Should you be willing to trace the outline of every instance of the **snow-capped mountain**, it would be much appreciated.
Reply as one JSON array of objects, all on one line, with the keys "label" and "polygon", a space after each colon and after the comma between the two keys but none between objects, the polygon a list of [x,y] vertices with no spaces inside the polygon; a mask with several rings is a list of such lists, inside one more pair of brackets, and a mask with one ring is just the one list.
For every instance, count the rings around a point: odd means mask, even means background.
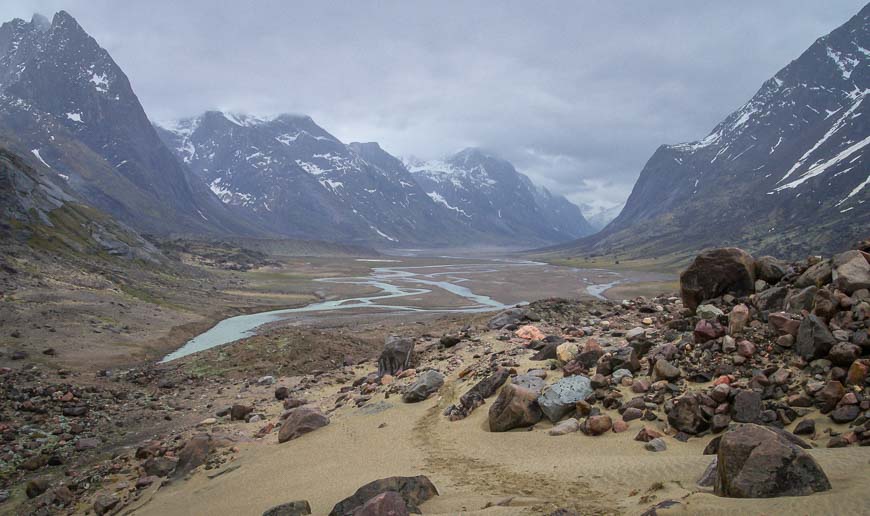
[{"label": "snow-capped mountain", "polygon": [[143,230],[159,233],[176,231],[202,233],[252,231],[251,227],[235,218],[202,184],[195,180],[162,143],[153,129],[126,76],[105,50],[66,12],[60,11],[49,21],[38,14],[29,22],[17,18],[0,26],[0,136],[12,150],[36,157],[89,203]]},{"label": "snow-capped mountain", "polygon": [[469,241],[461,226],[444,217],[440,208],[423,192],[400,162],[381,149],[376,143],[353,143],[348,146],[317,125],[310,117],[284,114],[273,118],[209,111],[200,116],[158,126],[159,134],[176,153],[211,189],[224,203],[247,211],[283,234],[296,237],[314,237],[378,243],[385,245],[426,242],[437,245]]},{"label": "snow-capped mountain", "polygon": [[554,195],[545,188],[534,185],[528,177],[518,172],[511,163],[476,148],[469,148],[445,159],[425,162],[411,158],[406,161],[406,165],[425,192],[430,198],[451,212],[456,219],[481,232],[512,238],[557,242],[590,234],[593,230],[577,207],[562,196]]},{"label": "snow-capped mountain", "polygon": [[611,206],[595,205],[584,203],[580,205],[581,211],[592,227],[597,231],[602,229],[618,216],[624,206],[624,203]]},{"label": "snow-capped mountain", "polygon": [[870,4],[850,20],[827,35],[818,39],[799,57],[766,81],[749,101],[718,124],[708,136],[696,142],[661,146],[646,164],[621,214],[600,233],[570,247],[576,252],[620,252],[651,255],[730,243],[781,256],[798,256],[844,248],[860,237],[866,237],[870,221],[870,99]]}]

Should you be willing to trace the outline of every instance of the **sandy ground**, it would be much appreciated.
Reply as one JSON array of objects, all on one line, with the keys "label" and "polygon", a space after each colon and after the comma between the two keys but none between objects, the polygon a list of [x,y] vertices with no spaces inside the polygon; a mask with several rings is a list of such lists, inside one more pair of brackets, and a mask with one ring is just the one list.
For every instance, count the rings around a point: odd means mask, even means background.
[{"label": "sandy ground", "polygon": [[[754,500],[723,499],[694,484],[712,459],[701,454],[710,437],[681,442],[665,437],[669,449],[660,453],[648,452],[633,438],[644,424],[634,420],[625,433],[591,437],[578,433],[555,437],[546,434],[551,425],[542,421],[533,429],[491,434],[487,428],[487,404],[462,421],[450,422],[441,413],[473,384],[458,378],[458,371],[475,361],[474,355],[489,345],[496,351],[513,347],[488,336],[481,343],[464,345],[455,355],[436,357],[438,368],[453,370],[438,397],[415,404],[403,404],[395,395],[387,399],[378,395],[362,408],[342,407],[331,413],[331,425],[292,441],[278,445],[274,433],[259,443],[244,444],[238,458],[226,466],[227,473],[215,477],[213,472],[196,471],[190,479],[163,488],[135,514],[152,515],[223,514],[258,515],[270,507],[296,499],[308,499],[314,514],[327,514],[335,503],[369,481],[389,476],[427,474],[441,493],[421,507],[425,514],[545,514],[562,506],[586,514],[639,514],[658,501],[678,499],[683,504],[661,514],[867,514],[870,508],[869,448],[817,449],[811,451],[828,475],[834,489],[807,497]],[[324,385],[306,395],[320,400],[320,407],[328,412],[340,385]],[[517,370],[541,367],[541,363],[521,358]],[[268,400],[272,386],[249,394],[261,400]],[[354,377],[373,371],[373,365],[355,367]],[[278,415],[281,406],[272,402],[265,412]],[[646,422],[648,427],[660,429],[661,422]]]}]

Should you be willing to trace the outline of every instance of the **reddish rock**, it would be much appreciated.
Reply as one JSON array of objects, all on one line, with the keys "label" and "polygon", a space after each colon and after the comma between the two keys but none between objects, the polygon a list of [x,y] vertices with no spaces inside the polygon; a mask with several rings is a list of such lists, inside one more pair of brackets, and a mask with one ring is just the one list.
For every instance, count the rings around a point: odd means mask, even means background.
[{"label": "reddish rock", "polygon": [[756,350],[756,346],[751,342],[747,340],[742,340],[737,343],[737,353],[741,356],[747,358],[751,358],[755,354]]},{"label": "reddish rock", "polygon": [[329,424],[329,418],[316,409],[308,407],[301,407],[293,410],[283,423],[279,431],[278,438],[278,442],[281,443],[297,438]]},{"label": "reddish rock", "polygon": [[369,500],[358,510],[354,512],[354,516],[409,516],[410,514],[406,504],[400,494],[394,491],[388,491],[377,495]]},{"label": "reddish rock", "polygon": [[510,383],[503,387],[495,401],[490,408],[488,418],[490,431],[495,432],[507,431],[515,428],[526,427],[533,425],[540,421],[543,416],[541,409],[537,402],[538,392]]},{"label": "reddish rock", "polygon": [[527,340],[543,340],[547,337],[540,329],[533,325],[525,325],[516,330],[515,335],[520,338]]},{"label": "reddish rock", "polygon": [[609,431],[613,427],[613,423],[611,417],[606,415],[589,416],[585,423],[585,432],[589,435],[596,436],[601,435]]},{"label": "reddish rock", "polygon": [[663,436],[663,434],[657,431],[644,427],[639,431],[634,440],[642,442],[648,442],[654,439],[659,438]]},{"label": "reddish rock", "polygon": [[693,334],[695,343],[702,343],[721,337],[725,335],[725,331],[721,324],[716,321],[706,320],[701,319],[696,325]]},{"label": "reddish rock", "polygon": [[853,362],[850,367],[847,374],[847,384],[852,385],[863,386],[866,378],[870,372],[870,359],[861,359]]}]

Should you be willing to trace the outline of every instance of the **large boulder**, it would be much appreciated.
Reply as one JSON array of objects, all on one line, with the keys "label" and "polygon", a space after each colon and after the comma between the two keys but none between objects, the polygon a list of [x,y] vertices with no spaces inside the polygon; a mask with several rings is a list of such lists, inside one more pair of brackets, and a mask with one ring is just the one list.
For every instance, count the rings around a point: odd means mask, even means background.
[{"label": "large boulder", "polygon": [[735,396],[731,409],[731,417],[735,422],[750,423],[760,422],[762,409],[762,399],[760,393],[752,390],[739,390]]},{"label": "large boulder", "polygon": [[803,358],[807,360],[813,360],[827,356],[836,341],[833,335],[825,324],[823,320],[814,315],[808,315],[801,321],[794,347],[795,351]]},{"label": "large boulder", "polygon": [[832,267],[830,261],[822,261],[811,266],[794,281],[794,286],[798,288],[805,288],[810,286],[821,287],[831,282],[832,278]]},{"label": "large boulder", "polygon": [[574,375],[562,379],[546,388],[537,400],[541,410],[551,422],[556,422],[575,409],[577,402],[586,400],[593,393],[590,378],[580,375]]},{"label": "large boulder", "polygon": [[835,287],[850,295],[854,292],[861,289],[870,289],[870,265],[862,251],[852,250],[840,254],[835,256],[832,261],[832,279]]},{"label": "large boulder", "polygon": [[509,383],[503,387],[495,401],[490,408],[488,416],[490,431],[495,432],[503,432],[516,428],[527,427],[535,424],[541,420],[542,412],[537,400],[539,394],[535,391],[515,384]]},{"label": "large boulder", "polygon": [[381,377],[388,374],[394,376],[399,372],[405,369],[409,369],[413,364],[414,343],[411,339],[394,336],[388,336],[385,342],[385,346],[378,360],[378,376]]},{"label": "large boulder", "polygon": [[304,406],[292,410],[281,426],[278,435],[278,442],[282,443],[299,437],[329,424],[329,418],[316,409]]},{"label": "large boulder", "polygon": [[179,453],[178,458],[174,472],[174,477],[178,478],[182,477],[197,467],[205,463],[209,454],[215,448],[212,436],[208,434],[196,434],[185,445]]},{"label": "large boulder", "polygon": [[799,446],[785,438],[782,434],[756,424],[745,424],[728,431],[722,436],[717,455],[717,474],[713,491],[720,496],[739,498],[767,498],[783,496],[801,496],[831,489],[830,482],[821,468],[811,456]]},{"label": "large boulder", "polygon": [[681,297],[685,306],[693,311],[705,300],[712,299],[727,294],[732,294],[736,296],[745,296],[754,293],[755,273],[755,261],[751,255],[738,248],[721,248],[705,251],[698,255],[693,262],[680,276],[680,289]]},{"label": "large boulder", "polygon": [[408,387],[403,394],[402,400],[409,403],[419,402],[425,400],[443,386],[445,376],[436,370],[428,370],[423,373],[418,375],[414,383]]},{"label": "large boulder", "polygon": [[352,495],[337,503],[329,514],[331,516],[349,516],[354,515],[368,502],[382,493],[395,492],[401,497],[409,511],[419,513],[419,505],[439,494],[435,486],[426,476],[420,475],[412,477],[392,477],[376,480],[362,486]]}]

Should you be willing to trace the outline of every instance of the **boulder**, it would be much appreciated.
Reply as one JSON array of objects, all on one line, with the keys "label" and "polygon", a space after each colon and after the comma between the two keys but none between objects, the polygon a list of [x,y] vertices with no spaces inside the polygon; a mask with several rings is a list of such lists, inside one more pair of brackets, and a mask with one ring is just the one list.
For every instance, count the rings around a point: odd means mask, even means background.
[{"label": "boulder", "polygon": [[625,346],[616,350],[613,354],[610,362],[612,371],[615,371],[621,369],[625,369],[632,373],[634,373],[640,370],[640,364],[638,354],[634,347],[630,346]]},{"label": "boulder", "polygon": [[549,430],[548,434],[552,436],[558,436],[565,435],[569,433],[577,432],[580,428],[580,424],[578,420],[574,418],[570,418],[556,424],[553,428]]},{"label": "boulder", "polygon": [[823,320],[814,315],[808,315],[801,322],[799,327],[794,349],[801,357],[808,361],[813,360],[827,356],[831,348],[836,342],[834,337],[825,324]]},{"label": "boulder", "polygon": [[529,325],[522,326],[515,331],[515,335],[519,338],[532,341],[542,341],[547,337],[540,329],[533,325]]},{"label": "boulder", "polygon": [[400,494],[393,491],[387,491],[387,492],[379,494],[369,500],[359,509],[354,512],[354,516],[409,516],[410,514],[406,504]]},{"label": "boulder", "polygon": [[845,342],[840,342],[833,345],[830,350],[828,357],[834,365],[849,368],[854,361],[860,357],[861,353],[861,348],[857,345]]},{"label": "boulder", "polygon": [[724,315],[723,311],[714,305],[708,304],[702,304],[697,307],[696,312],[697,316],[702,319],[715,320]]},{"label": "boulder", "polygon": [[556,347],[556,356],[560,361],[565,363],[569,362],[575,358],[580,352],[578,344],[574,342],[564,342]]},{"label": "boulder", "polygon": [[199,466],[205,463],[209,454],[214,447],[214,441],[211,435],[207,434],[197,434],[192,437],[187,442],[178,455],[178,460],[174,472],[174,477],[178,478],[182,477]]},{"label": "boulder", "polygon": [[385,346],[378,360],[378,378],[387,374],[394,376],[401,371],[412,367],[413,363],[414,344],[411,339],[394,336],[388,336],[385,342]]},{"label": "boulder", "polygon": [[815,421],[811,419],[803,419],[796,425],[793,431],[794,435],[815,435]]},{"label": "boulder", "polygon": [[521,308],[512,308],[501,312],[492,318],[488,323],[489,329],[497,330],[509,326],[515,326],[517,325],[526,318],[527,309]]},{"label": "boulder", "polygon": [[247,416],[253,412],[253,407],[248,405],[238,404],[234,404],[232,407],[230,412],[231,420],[245,420]]},{"label": "boulder", "polygon": [[329,424],[329,418],[316,409],[309,407],[300,407],[292,410],[281,426],[278,435],[278,442],[282,443],[299,437]]},{"label": "boulder", "polygon": [[544,379],[536,375],[524,374],[526,375],[517,375],[510,381],[514,385],[528,389],[534,392],[536,396],[539,396],[543,391],[546,386]]},{"label": "boulder", "polygon": [[832,260],[832,279],[835,287],[850,295],[856,291],[862,289],[870,289],[870,265],[862,251],[853,250],[836,255]]},{"label": "boulder", "polygon": [[556,422],[575,409],[576,403],[587,399],[594,392],[589,378],[581,375],[576,375],[561,379],[544,390],[537,400],[541,410],[551,422]]},{"label": "boulder", "polygon": [[786,274],[788,270],[788,264],[771,256],[762,256],[755,261],[755,265],[756,277],[772,285],[777,284]]},{"label": "boulder", "polygon": [[448,348],[452,347],[458,344],[462,339],[461,335],[453,334],[449,334],[441,336],[439,342],[443,347]]},{"label": "boulder", "polygon": [[532,426],[542,419],[542,411],[537,402],[538,392],[509,382],[501,390],[497,398],[490,408],[488,416],[490,431],[495,432],[503,432],[516,428]]},{"label": "boulder", "polygon": [[613,427],[613,423],[611,417],[607,415],[597,415],[593,416],[589,416],[586,420],[584,425],[586,434],[594,436],[601,435],[609,431]]},{"label": "boulder", "polygon": [[369,501],[382,493],[393,492],[399,495],[405,504],[407,511],[419,513],[419,505],[439,494],[433,483],[426,476],[420,475],[412,477],[392,477],[376,480],[361,487],[352,495],[337,503],[329,514],[331,516],[352,516]]},{"label": "boulder", "polygon": [[727,294],[732,294],[736,296],[745,296],[754,292],[755,272],[755,262],[751,255],[738,248],[721,248],[705,251],[698,255],[693,262],[680,276],[680,292],[683,303],[688,309],[694,311],[703,301],[711,299]]},{"label": "boulder", "polygon": [[306,516],[311,514],[311,510],[309,502],[305,500],[296,500],[273,507],[265,511],[262,516]]},{"label": "boulder", "polygon": [[784,307],[785,311],[794,314],[799,315],[803,313],[803,311],[811,311],[813,307],[815,298],[819,290],[816,286],[810,286],[799,290],[790,290],[786,297]]},{"label": "boulder", "polygon": [[428,370],[421,374],[418,374],[414,383],[406,389],[402,396],[403,401],[410,403],[419,402],[425,400],[443,386],[444,382],[444,375],[437,371],[433,370]]},{"label": "boulder", "polygon": [[662,359],[656,361],[653,369],[652,382],[663,380],[671,381],[680,378],[681,374],[680,369],[666,360],[660,360]]},{"label": "boulder", "polygon": [[779,433],[759,425],[745,424],[728,431],[722,436],[717,455],[718,463],[714,491],[719,496],[738,498],[767,498],[783,496],[801,496],[831,489],[830,482],[822,469],[808,453]]},{"label": "boulder", "polygon": [[744,329],[750,321],[750,312],[748,307],[744,304],[738,304],[730,311],[728,318],[728,334],[735,335],[742,333]]},{"label": "boulder", "polygon": [[654,452],[658,452],[665,451],[667,448],[666,442],[661,438],[654,438],[645,444],[644,446],[646,450]]},{"label": "boulder", "polygon": [[466,415],[478,407],[484,404],[484,400],[493,395],[506,381],[509,377],[510,371],[503,367],[498,367],[493,373],[476,384],[467,392],[460,397],[460,405],[464,410]]},{"label": "boulder", "polygon": [[832,268],[829,261],[822,261],[811,266],[795,280],[794,285],[797,288],[804,288],[812,286],[820,287],[831,282],[832,278]]},{"label": "boulder", "polygon": [[772,287],[756,294],[753,298],[753,303],[758,310],[771,312],[783,310],[788,291],[788,287]]},{"label": "boulder", "polygon": [[710,425],[708,420],[701,408],[702,405],[696,395],[690,393],[674,399],[671,404],[670,408],[667,412],[668,423],[677,430],[692,435],[696,435],[708,429]]},{"label": "boulder", "polygon": [[736,393],[731,409],[731,417],[734,421],[744,423],[752,423],[759,422],[761,415],[762,407],[761,403],[762,401],[760,393],[752,390],[741,390]]},{"label": "boulder", "polygon": [[165,456],[158,456],[156,457],[152,457],[145,461],[143,465],[143,469],[147,475],[159,477],[168,477],[176,467],[176,460]]},{"label": "boulder", "polygon": [[693,338],[696,343],[702,343],[721,337],[725,335],[725,330],[719,322],[702,319],[697,323],[693,332]]}]

